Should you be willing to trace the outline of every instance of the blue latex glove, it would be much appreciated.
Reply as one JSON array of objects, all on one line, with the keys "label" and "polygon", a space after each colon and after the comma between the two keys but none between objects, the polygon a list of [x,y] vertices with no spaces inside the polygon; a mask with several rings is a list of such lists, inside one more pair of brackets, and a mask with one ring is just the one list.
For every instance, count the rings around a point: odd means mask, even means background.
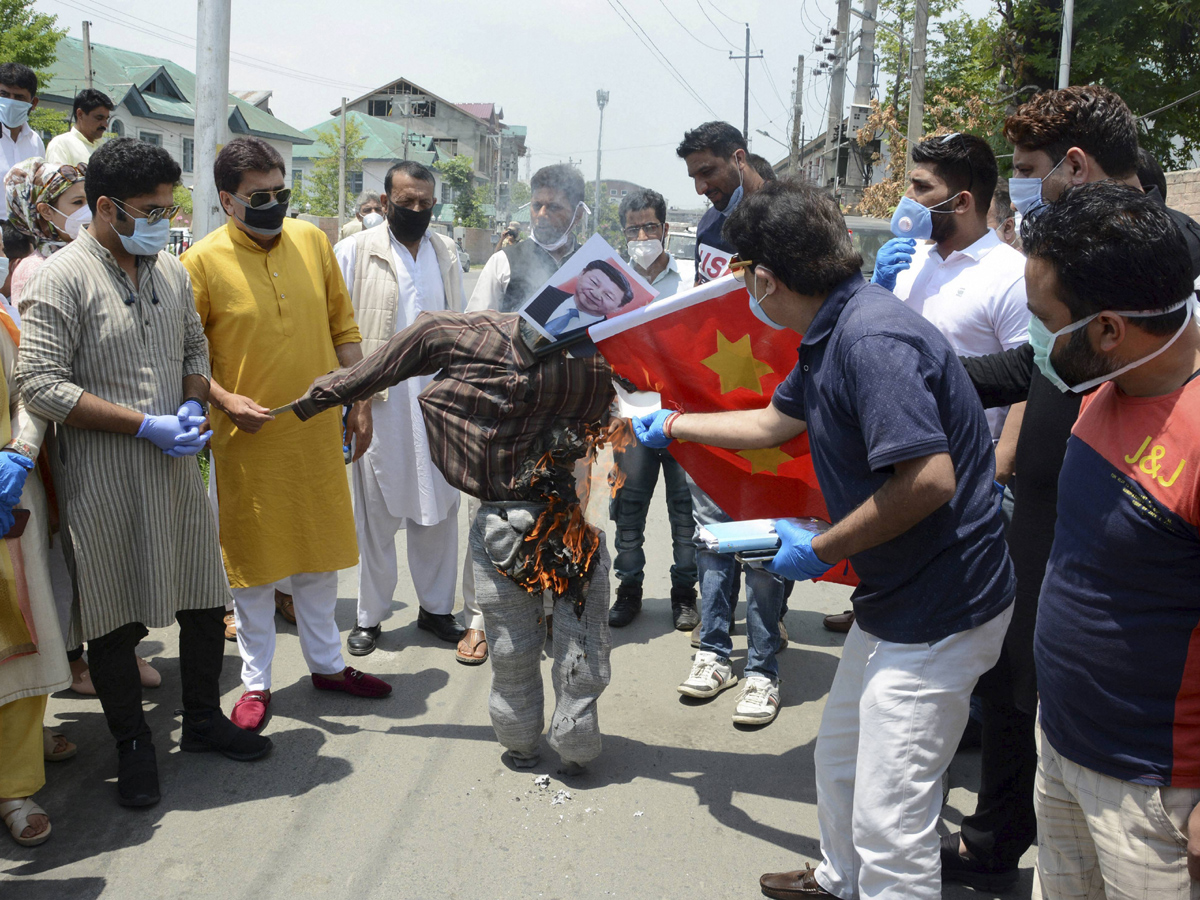
[{"label": "blue latex glove", "polygon": [[15,526],[15,516],[10,506],[0,506],[0,535],[6,534]]},{"label": "blue latex glove", "polygon": [[632,419],[634,434],[641,443],[648,447],[655,449],[665,448],[674,440],[663,433],[663,426],[667,418],[673,414],[673,410],[660,410],[654,413]]},{"label": "blue latex glove", "polygon": [[[0,505],[6,513],[19,502],[28,472],[34,467],[34,462],[21,454],[3,451],[0,455]],[[0,535],[7,533],[12,524],[10,520],[9,527],[0,531]]]},{"label": "blue latex glove", "polygon": [[893,290],[899,272],[909,268],[915,251],[915,240],[908,238],[893,238],[883,245],[876,256],[874,273],[872,278],[873,282],[889,290]]},{"label": "blue latex glove", "polygon": [[812,548],[812,541],[816,534],[784,520],[777,520],[775,528],[782,543],[775,557],[764,565],[764,569],[774,574],[796,581],[811,580],[822,576],[833,567],[822,561]]}]

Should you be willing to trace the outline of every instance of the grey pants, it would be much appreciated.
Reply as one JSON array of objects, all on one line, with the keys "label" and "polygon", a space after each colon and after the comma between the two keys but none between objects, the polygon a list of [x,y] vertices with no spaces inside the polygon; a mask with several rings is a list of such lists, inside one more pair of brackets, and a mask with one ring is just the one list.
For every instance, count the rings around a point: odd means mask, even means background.
[{"label": "grey pants", "polygon": [[[483,501],[470,529],[470,549],[474,570],[477,602],[484,618],[493,676],[489,702],[490,717],[500,744],[521,754],[536,754],[544,722],[544,700],[540,659],[547,635],[541,593],[528,593],[496,569],[510,564],[524,535],[531,529],[542,506],[533,503]],[[601,746],[596,701],[609,682],[611,641],[607,622],[610,560],[602,532],[598,560],[595,564],[582,619],[578,618],[572,605],[559,597],[555,597],[552,677],[556,703],[547,740],[565,762],[584,764],[598,756]]]}]

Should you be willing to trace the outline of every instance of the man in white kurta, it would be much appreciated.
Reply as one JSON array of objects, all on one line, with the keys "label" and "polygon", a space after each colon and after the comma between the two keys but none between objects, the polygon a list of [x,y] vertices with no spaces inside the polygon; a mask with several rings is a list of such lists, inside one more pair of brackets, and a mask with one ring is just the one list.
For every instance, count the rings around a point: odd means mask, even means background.
[{"label": "man in white kurta", "polygon": [[[458,642],[464,631],[453,617],[458,555],[457,511],[460,498],[433,463],[417,395],[434,379],[433,375],[410,378],[372,398],[374,435],[366,454],[352,465],[353,496],[360,557],[357,622],[346,643],[353,656],[373,652],[398,582],[395,536],[398,529],[406,530],[408,563],[419,605],[418,626],[444,639]],[[433,174],[417,163],[403,163],[389,172],[384,186],[388,221],[339,242],[334,251],[350,291],[367,355],[409,325],[424,311],[462,310],[461,272],[452,240],[427,230],[433,199]]]}]

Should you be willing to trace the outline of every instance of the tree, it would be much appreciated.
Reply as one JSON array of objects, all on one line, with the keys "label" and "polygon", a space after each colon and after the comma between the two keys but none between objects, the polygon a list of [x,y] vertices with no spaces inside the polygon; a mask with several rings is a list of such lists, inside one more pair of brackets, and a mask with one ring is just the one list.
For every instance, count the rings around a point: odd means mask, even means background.
[{"label": "tree", "polygon": [[[625,252],[625,239],[620,227],[619,214],[619,201],[610,200],[609,189],[607,182],[601,182],[600,201],[600,208],[593,211],[593,215],[597,217],[598,225],[597,232],[615,249],[619,252]],[[587,196],[586,201],[593,201],[595,197]]]},{"label": "tree", "polygon": [[[319,216],[337,216],[339,191],[338,178],[340,147],[340,128],[335,124],[317,132],[319,152],[311,173],[305,179],[292,204],[297,210]],[[363,170],[363,159],[359,152],[366,139],[358,123],[349,116],[346,121],[346,182],[340,186],[340,192],[345,198],[345,210],[352,211],[355,198],[348,190],[350,173]]]},{"label": "tree", "polygon": [[[57,16],[35,12],[33,0],[0,0],[0,63],[13,62],[24,64],[35,70],[40,84],[45,84],[51,76],[50,68],[56,59],[58,42],[67,33],[65,29],[55,28]],[[65,132],[68,126],[65,116],[59,112],[47,109],[35,109],[30,117],[29,124],[34,131],[52,136]]]},{"label": "tree", "polygon": [[510,188],[510,207],[514,211],[527,204],[531,201],[532,192],[529,184],[519,181],[514,181]]},{"label": "tree", "polygon": [[442,176],[443,182],[451,188],[454,194],[455,224],[467,227],[485,228],[488,224],[481,207],[485,203],[491,202],[491,193],[485,186],[475,187],[472,158],[461,155],[435,162],[434,166]]}]

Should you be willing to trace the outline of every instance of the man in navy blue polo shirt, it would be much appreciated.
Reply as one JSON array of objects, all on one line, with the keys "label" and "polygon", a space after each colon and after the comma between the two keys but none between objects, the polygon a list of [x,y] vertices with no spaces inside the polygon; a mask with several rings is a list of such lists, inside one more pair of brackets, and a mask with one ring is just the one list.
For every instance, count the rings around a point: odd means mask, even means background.
[{"label": "man in navy blue polo shirt", "polygon": [[824,710],[815,752],[818,812],[823,860],[816,869],[764,875],[759,883],[768,898],[815,896],[940,898],[939,838],[935,830],[941,803],[941,781],[968,718],[970,692],[979,676],[996,662],[1011,613],[1015,582],[1004,540],[990,434],[975,392],[946,338],[932,325],[880,287],[864,283],[843,219],[833,200],[812,186],[776,181],[743,202],[726,224],[725,236],[739,252],[730,267],[744,274],[755,314],[773,327],[800,335],[799,362],[765,409],[702,415],[661,412],[634,422],[638,437],[650,446],[666,446],[674,437],[737,449],[778,447],[808,428],[814,465],[834,526],[819,536],[779,522],[782,547],[769,569],[787,578],[811,579],[849,558],[862,581],[852,597],[856,615]]}]

